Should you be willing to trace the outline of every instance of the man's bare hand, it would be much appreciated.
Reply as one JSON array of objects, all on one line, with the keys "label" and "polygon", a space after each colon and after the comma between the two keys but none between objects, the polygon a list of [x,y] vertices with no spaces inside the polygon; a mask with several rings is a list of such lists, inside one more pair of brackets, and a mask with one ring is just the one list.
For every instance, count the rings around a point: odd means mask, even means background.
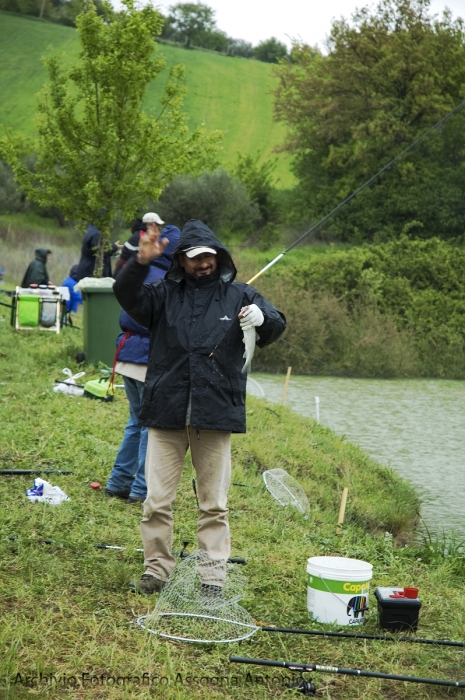
[{"label": "man's bare hand", "polygon": [[139,243],[139,249],[137,259],[139,263],[147,265],[153,259],[161,256],[169,241],[168,239],[164,238],[160,240],[160,234],[157,227],[149,224],[147,226],[147,233],[141,231]]}]

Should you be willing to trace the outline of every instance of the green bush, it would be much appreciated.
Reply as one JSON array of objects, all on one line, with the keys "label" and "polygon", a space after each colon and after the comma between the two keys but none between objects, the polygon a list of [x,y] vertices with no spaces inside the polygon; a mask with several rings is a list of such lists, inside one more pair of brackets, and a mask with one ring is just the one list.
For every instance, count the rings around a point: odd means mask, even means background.
[{"label": "green bush", "polygon": [[254,371],[270,371],[284,373],[289,365],[296,374],[331,375],[392,378],[414,376],[419,373],[418,358],[411,332],[397,329],[395,320],[392,316],[380,313],[377,309],[361,303],[350,309],[347,302],[327,293],[314,294],[310,291],[291,289],[284,279],[275,284],[270,279],[259,284],[260,291],[266,295],[287,318],[288,328],[281,341],[255,354],[253,365]]},{"label": "green bush", "polygon": [[[279,297],[281,286],[287,291],[282,296],[282,305],[290,314],[292,332],[298,345],[337,368],[358,376],[433,376],[455,378],[465,378],[465,249],[435,238],[427,240],[411,240],[404,236],[398,240],[383,244],[332,252],[305,263],[276,267],[272,277],[262,283],[272,295]],[[296,359],[300,367],[311,372],[311,365],[306,366],[306,361]],[[316,337],[322,339],[319,345],[309,340],[317,328]]]},{"label": "green bush", "polygon": [[12,171],[9,165],[3,161],[0,161],[0,213],[12,213],[25,211],[27,207],[25,196],[16,184]]},{"label": "green bush", "polygon": [[163,192],[156,206],[164,220],[181,227],[190,219],[200,219],[216,233],[226,238],[230,232],[240,233],[244,236],[250,233],[260,218],[258,206],[252,202],[244,185],[234,179],[223,169],[204,173],[198,177],[179,175]]},{"label": "green bush", "polygon": [[286,45],[279,41],[274,37],[270,38],[270,39],[260,42],[254,50],[254,56],[257,60],[269,63],[278,63],[279,61],[287,56],[287,49]]}]

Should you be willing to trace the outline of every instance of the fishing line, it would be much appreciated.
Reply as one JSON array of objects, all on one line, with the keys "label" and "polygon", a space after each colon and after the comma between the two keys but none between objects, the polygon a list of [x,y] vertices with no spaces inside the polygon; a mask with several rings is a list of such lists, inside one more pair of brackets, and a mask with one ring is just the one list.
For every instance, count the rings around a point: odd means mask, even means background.
[{"label": "fishing line", "polygon": [[253,282],[283,257],[287,253],[332,216],[341,208],[355,197],[385,172],[431,133],[439,127],[455,114],[462,110],[465,105],[465,99],[460,104],[426,131],[399,154],[395,157],[357,189],[341,202],[332,210],[322,218],[307,231],[303,234],[282,253],[280,254],[247,282],[248,285]]}]

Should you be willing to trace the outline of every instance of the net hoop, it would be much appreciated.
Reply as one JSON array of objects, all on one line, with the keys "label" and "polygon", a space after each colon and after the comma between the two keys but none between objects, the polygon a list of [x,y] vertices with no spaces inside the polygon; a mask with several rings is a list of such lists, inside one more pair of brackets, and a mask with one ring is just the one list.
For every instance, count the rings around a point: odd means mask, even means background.
[{"label": "net hoop", "polygon": [[[299,483],[290,475],[285,470],[279,469],[265,471],[262,475],[266,488],[276,501],[282,506],[292,505],[303,515],[307,516],[309,509],[309,503],[306,495]],[[284,482],[280,480],[276,474],[278,472],[288,480],[292,482],[295,488],[300,491],[306,502],[305,505],[300,502],[295,493],[292,492]],[[288,494],[290,502],[283,501],[276,492],[276,489],[273,488],[272,483],[278,481],[280,488]]]},{"label": "net hoop", "polygon": [[200,639],[171,635],[153,630],[146,625],[146,621],[152,616],[148,615],[141,616],[136,619],[136,624],[147,632],[163,638],[179,641],[209,644],[228,643],[238,642],[249,638],[259,630],[259,626],[226,619],[214,616],[190,613],[159,613],[157,617],[177,617],[200,618],[229,623],[240,627],[249,628],[249,632],[236,638],[220,639]]}]

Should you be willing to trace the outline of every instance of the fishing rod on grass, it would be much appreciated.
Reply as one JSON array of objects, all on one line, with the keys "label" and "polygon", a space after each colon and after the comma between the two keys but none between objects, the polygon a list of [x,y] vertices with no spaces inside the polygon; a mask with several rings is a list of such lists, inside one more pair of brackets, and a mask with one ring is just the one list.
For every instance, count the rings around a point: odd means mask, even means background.
[{"label": "fishing rod on grass", "polygon": [[40,474],[54,474],[67,475],[72,474],[75,472],[66,470],[46,469],[42,469],[0,469],[0,475],[3,476],[21,475]]},{"label": "fishing rod on grass", "polygon": [[399,154],[390,161],[362,185],[353,192],[322,218],[288,247],[285,251],[281,253],[246,283],[250,284],[260,277],[263,273],[269,269],[310,234],[313,232],[345,205],[348,203],[370,185],[385,172],[436,129],[443,125],[446,121],[465,107],[465,99],[460,104],[426,131]]},{"label": "fishing rod on grass", "polygon": [[316,693],[316,685],[309,679],[305,679],[302,674],[316,672],[382,679],[449,687],[465,688],[465,682],[420,677],[385,673],[364,670],[322,665],[310,663],[308,664],[283,661],[262,659],[234,656],[229,657],[230,662],[265,666],[272,667],[285,668],[289,670],[300,674],[300,678],[296,683],[287,685],[289,688],[295,690],[306,696],[314,696]]},{"label": "fishing rod on grass", "polygon": [[[186,550],[190,543],[189,541],[183,541],[183,547],[178,556],[182,560],[192,556],[188,554]],[[231,557],[227,559],[227,563],[246,565],[248,560],[244,558]]]},{"label": "fishing rod on grass", "polygon": [[411,637],[395,636],[376,634],[350,633],[329,631],[273,627],[269,626],[261,626],[261,630],[267,632],[272,632],[307,635],[312,635],[326,637],[375,640],[433,645],[442,646],[449,646],[463,648],[465,647],[465,643],[456,641],[427,639]]},{"label": "fishing rod on grass", "polygon": [[[108,550],[125,551],[128,547],[107,544],[103,543],[99,544],[94,544],[95,548],[102,550]],[[172,556],[179,557],[181,560],[191,556],[185,551],[190,542],[184,541],[182,550],[179,553],[174,551]],[[227,563],[246,565],[248,560],[243,558],[233,557],[227,558]],[[40,544],[44,544],[51,545],[58,544],[58,546],[63,546],[50,539],[45,539],[41,538],[35,541]],[[17,536],[9,536],[6,538],[10,541],[15,542],[21,539]],[[133,552],[143,552],[143,549],[138,548],[134,548]]]}]

